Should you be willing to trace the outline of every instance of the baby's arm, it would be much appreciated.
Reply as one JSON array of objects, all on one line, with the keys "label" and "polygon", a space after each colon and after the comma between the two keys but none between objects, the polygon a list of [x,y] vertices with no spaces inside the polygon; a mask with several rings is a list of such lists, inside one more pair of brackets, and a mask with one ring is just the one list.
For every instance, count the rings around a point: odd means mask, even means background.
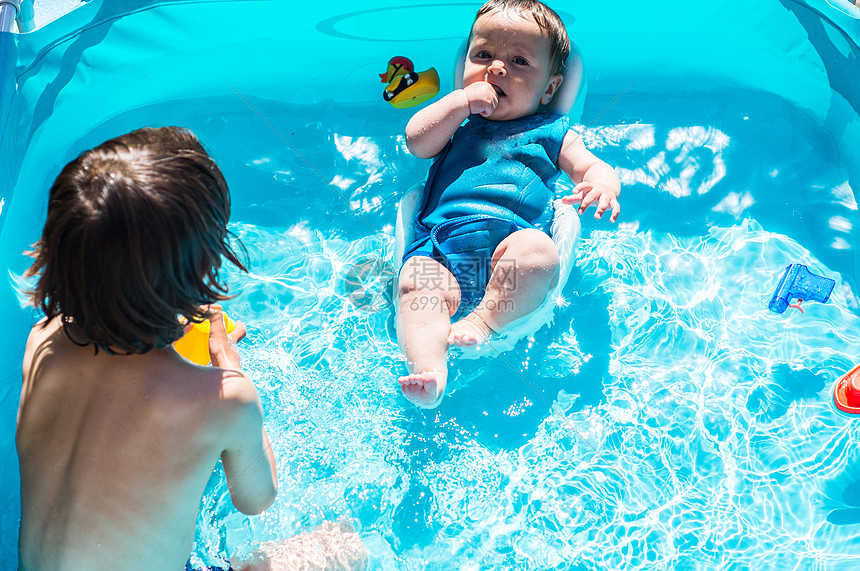
[{"label": "baby's arm", "polygon": [[431,158],[441,152],[454,133],[470,114],[479,114],[487,118],[493,113],[498,103],[498,95],[489,83],[481,81],[471,84],[463,89],[456,90],[416,113],[410,120],[406,128],[407,146],[412,154],[419,158]]},{"label": "baby's arm", "polygon": [[263,412],[256,388],[251,380],[243,373],[235,342],[244,337],[245,329],[241,322],[237,322],[237,328],[228,337],[224,324],[223,314],[217,306],[217,310],[210,312],[210,354],[213,366],[224,369],[223,400],[231,405],[224,423],[229,423],[228,443],[221,455],[222,462],[234,506],[242,512],[251,515],[260,513],[271,505],[277,493],[277,480],[274,457],[268,437],[263,427]]},{"label": "baby's arm", "polygon": [[560,167],[576,184],[572,195],[563,197],[562,201],[566,204],[574,204],[579,203],[578,213],[582,214],[591,204],[596,202],[595,218],[600,218],[606,209],[611,209],[612,213],[610,221],[615,222],[620,212],[620,206],[617,200],[621,190],[619,178],[612,167],[587,150],[579,134],[569,130],[564,139],[558,162]]}]

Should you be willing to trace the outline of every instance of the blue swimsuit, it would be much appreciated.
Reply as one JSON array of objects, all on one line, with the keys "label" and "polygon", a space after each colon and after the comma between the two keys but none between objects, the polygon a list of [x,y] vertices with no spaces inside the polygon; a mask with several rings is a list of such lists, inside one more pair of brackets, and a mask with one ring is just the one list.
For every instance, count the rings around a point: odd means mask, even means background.
[{"label": "blue swimsuit", "polygon": [[510,121],[490,121],[474,114],[457,131],[432,164],[425,187],[423,202],[416,218],[414,242],[406,248],[403,261],[415,256],[431,257],[446,266],[459,283],[462,300],[454,319],[478,305],[489,280],[492,254],[503,239],[519,229],[536,228],[549,234],[553,216],[553,186],[560,173],[556,163],[564,137],[569,129],[569,118],[565,115],[542,113]]}]

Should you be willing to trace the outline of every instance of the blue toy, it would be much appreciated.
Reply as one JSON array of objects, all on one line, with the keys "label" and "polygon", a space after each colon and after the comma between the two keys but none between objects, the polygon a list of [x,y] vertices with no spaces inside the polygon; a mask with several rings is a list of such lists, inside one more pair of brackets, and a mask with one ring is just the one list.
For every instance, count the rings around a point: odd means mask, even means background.
[{"label": "blue toy", "polygon": [[[794,307],[804,312],[799,303],[804,300],[811,300],[823,303],[828,301],[831,293],[835,286],[835,281],[831,279],[811,273],[805,265],[794,263],[787,267],[768,306],[771,311],[781,314],[789,307]],[[790,304],[790,301],[795,298],[799,299],[797,305]]]}]

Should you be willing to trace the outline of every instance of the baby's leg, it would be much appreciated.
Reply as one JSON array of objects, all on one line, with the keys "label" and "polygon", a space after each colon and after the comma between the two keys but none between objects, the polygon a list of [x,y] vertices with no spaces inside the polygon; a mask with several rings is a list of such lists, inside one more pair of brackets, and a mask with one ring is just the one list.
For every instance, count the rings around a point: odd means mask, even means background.
[{"label": "baby's leg", "polygon": [[404,396],[419,406],[430,408],[437,406],[443,396],[447,381],[447,363],[448,337],[451,327],[451,316],[460,304],[460,291],[455,278],[444,265],[429,257],[415,256],[405,262],[400,272],[397,323],[398,340],[407,358],[407,365],[411,374],[398,379]]},{"label": "baby's leg", "polygon": [[449,342],[461,346],[471,346],[483,343],[495,332],[499,332],[512,322],[536,310],[544,301],[551,288],[558,282],[559,256],[556,246],[549,236],[537,229],[524,229],[513,233],[501,242],[494,252],[491,266],[492,272],[483,299],[477,308],[451,327]]}]

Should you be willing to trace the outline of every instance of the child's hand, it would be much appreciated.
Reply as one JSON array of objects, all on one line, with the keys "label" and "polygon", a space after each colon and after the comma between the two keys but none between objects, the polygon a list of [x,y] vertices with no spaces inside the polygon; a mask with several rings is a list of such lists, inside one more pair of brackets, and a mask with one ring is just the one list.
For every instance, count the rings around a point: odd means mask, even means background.
[{"label": "child's hand", "polygon": [[607,209],[611,209],[612,213],[610,221],[615,222],[620,212],[620,205],[619,205],[616,192],[602,183],[583,181],[576,185],[573,190],[573,194],[562,198],[562,203],[570,205],[579,203],[578,213],[582,215],[592,203],[596,204],[595,218],[599,220]]},{"label": "child's hand", "polygon": [[471,114],[478,114],[484,117],[490,117],[498,105],[498,95],[490,83],[483,81],[479,81],[466,86],[463,90],[467,97]]},{"label": "child's hand", "polygon": [[221,306],[213,304],[209,306],[210,333],[209,338],[209,349],[211,361],[213,366],[222,368],[241,369],[241,364],[236,345],[246,334],[246,329],[243,323],[239,321],[235,322],[235,329],[228,335],[224,322],[224,316]]}]

